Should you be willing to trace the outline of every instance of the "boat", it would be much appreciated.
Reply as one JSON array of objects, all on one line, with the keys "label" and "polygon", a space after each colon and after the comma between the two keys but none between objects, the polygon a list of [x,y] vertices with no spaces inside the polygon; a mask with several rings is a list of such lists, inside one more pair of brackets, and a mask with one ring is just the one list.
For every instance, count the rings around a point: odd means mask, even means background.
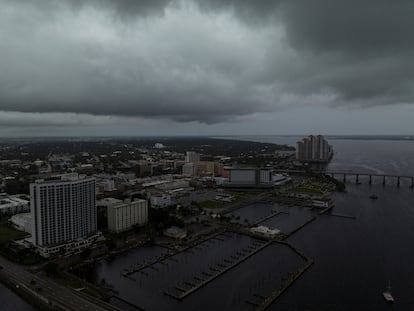
[{"label": "boat", "polygon": [[391,291],[390,280],[388,284],[387,290],[383,292],[383,296],[386,301],[386,302],[391,303],[395,302],[394,301],[394,298],[391,293]]},{"label": "boat", "polygon": [[378,199],[378,196],[374,194],[372,194],[369,198],[374,200]]}]

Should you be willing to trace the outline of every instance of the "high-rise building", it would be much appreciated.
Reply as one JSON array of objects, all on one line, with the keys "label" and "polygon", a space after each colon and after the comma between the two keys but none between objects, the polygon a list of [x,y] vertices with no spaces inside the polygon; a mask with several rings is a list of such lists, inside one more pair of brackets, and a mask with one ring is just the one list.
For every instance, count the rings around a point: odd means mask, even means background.
[{"label": "high-rise building", "polygon": [[329,161],[333,153],[332,145],[329,145],[322,135],[312,136],[314,135],[310,135],[304,138],[300,141],[297,142],[296,147],[296,159],[301,161],[318,162],[324,162]]},{"label": "high-rise building", "polygon": [[186,152],[185,161],[187,163],[192,163],[199,162],[200,160],[200,154],[197,153],[192,151],[188,151]]},{"label": "high-rise building", "polygon": [[145,224],[148,220],[148,202],[145,200],[137,199],[133,201],[127,200],[115,203],[108,206],[108,227],[109,231],[118,233],[127,230],[131,229],[135,225],[141,225]]},{"label": "high-rise building", "polygon": [[40,180],[30,185],[31,201],[32,233],[32,241],[42,255],[46,257],[58,253],[65,253],[69,251],[76,251],[91,244],[94,236],[96,237],[97,229],[97,222],[96,199],[95,197],[96,187],[94,178],[88,178],[80,179],[73,176],[68,177],[63,175],[60,180]]}]

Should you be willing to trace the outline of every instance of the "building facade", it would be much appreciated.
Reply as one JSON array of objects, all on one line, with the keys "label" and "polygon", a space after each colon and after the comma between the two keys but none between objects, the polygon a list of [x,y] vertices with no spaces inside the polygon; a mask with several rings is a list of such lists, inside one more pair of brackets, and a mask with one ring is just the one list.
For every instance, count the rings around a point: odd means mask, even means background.
[{"label": "building facade", "polygon": [[148,222],[148,202],[144,200],[137,199],[133,201],[126,200],[123,202],[111,205],[108,206],[108,227],[109,231],[118,233],[124,231],[131,229],[135,225],[142,225]]},{"label": "building facade", "polygon": [[171,195],[167,194],[157,194],[155,195],[151,195],[150,200],[152,209],[153,208],[162,208],[170,206],[172,203],[171,199]]},{"label": "building facade", "polygon": [[200,154],[197,153],[192,151],[187,151],[185,157],[185,163],[192,163],[199,162],[200,160]]},{"label": "building facade", "polygon": [[325,162],[329,161],[333,154],[333,149],[331,145],[329,145],[322,135],[313,136],[315,135],[310,135],[304,138],[296,143],[296,159],[300,161],[319,162]]},{"label": "building facade", "polygon": [[232,168],[228,170],[229,174],[229,178],[228,182],[222,185],[226,187],[245,188],[268,188],[273,187],[273,173],[271,169],[261,168]]},{"label": "building facade", "polygon": [[37,181],[30,185],[31,203],[32,233],[32,240],[34,245],[38,247],[43,248],[42,252],[48,253],[48,248],[52,247],[53,249],[60,250],[57,246],[82,240],[89,238],[97,232],[96,190],[95,179],[91,178],[79,179],[65,179],[63,176],[61,180]]},{"label": "building facade", "polygon": [[22,199],[15,195],[14,196],[10,196],[5,193],[0,193],[0,214],[5,215],[11,215],[19,213],[29,212],[30,211],[29,202],[30,201]]}]

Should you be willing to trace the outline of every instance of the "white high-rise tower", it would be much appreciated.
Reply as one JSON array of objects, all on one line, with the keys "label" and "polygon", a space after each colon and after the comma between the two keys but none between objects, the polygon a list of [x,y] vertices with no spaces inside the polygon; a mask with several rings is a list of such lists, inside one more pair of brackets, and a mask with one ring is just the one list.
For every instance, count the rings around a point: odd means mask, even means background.
[{"label": "white high-rise tower", "polygon": [[[35,245],[42,248],[49,248],[53,246],[55,248],[49,251],[45,250],[42,252],[51,253],[63,250],[54,246],[76,241],[83,240],[95,234],[97,230],[97,216],[95,192],[95,178],[77,179],[70,178],[66,179],[64,175],[61,180],[36,181],[30,185],[31,201],[32,233],[32,240]],[[80,246],[86,243],[72,243],[72,246]],[[69,251],[67,246],[64,251]]]}]

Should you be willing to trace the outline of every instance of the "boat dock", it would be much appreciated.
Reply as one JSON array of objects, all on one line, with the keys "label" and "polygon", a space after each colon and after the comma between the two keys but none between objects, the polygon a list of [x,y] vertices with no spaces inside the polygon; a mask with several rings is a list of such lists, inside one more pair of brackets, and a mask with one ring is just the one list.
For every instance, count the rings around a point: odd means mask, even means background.
[{"label": "boat dock", "polygon": [[289,237],[297,232],[312,222],[316,220],[316,217],[312,217],[312,218],[308,220],[298,227],[294,229],[288,233],[286,234],[284,239],[287,239],[285,238]]},{"label": "boat dock", "polygon": [[341,218],[356,219],[356,216],[342,214],[332,213],[330,214],[326,214],[329,216],[339,217]]},{"label": "boat dock", "polygon": [[285,242],[276,242],[287,246],[291,249],[303,259],[306,261],[306,264],[290,275],[282,285],[271,293],[268,297],[264,297],[260,295],[254,295],[258,298],[261,298],[262,302],[258,303],[250,301],[246,301],[247,303],[255,305],[257,307],[256,310],[261,311],[266,310],[275,301],[305,273],[314,263],[314,261],[289,243]]},{"label": "boat dock", "polygon": [[253,225],[257,225],[265,221],[274,217],[276,217],[281,214],[288,214],[287,212],[277,211],[278,212],[273,212],[273,213],[267,216],[261,218],[255,222],[254,221]]},{"label": "boat dock", "polygon": [[191,280],[188,280],[176,285],[171,289],[164,292],[165,294],[178,300],[181,300],[195,292],[215,279],[221,275],[237,266],[247,259],[265,248],[270,245],[273,241],[256,240],[250,245],[238,251],[234,254],[225,259],[221,262],[209,267],[207,271],[201,272],[201,275],[194,276]]},{"label": "boat dock", "polygon": [[299,279],[313,264],[313,260],[308,259],[310,260],[305,264],[305,266],[299,269],[288,278],[284,284],[273,292],[259,304],[253,303],[257,306],[256,311],[261,311],[265,310],[270,307],[270,305],[280,297],[289,287],[293,285],[295,281]]}]

